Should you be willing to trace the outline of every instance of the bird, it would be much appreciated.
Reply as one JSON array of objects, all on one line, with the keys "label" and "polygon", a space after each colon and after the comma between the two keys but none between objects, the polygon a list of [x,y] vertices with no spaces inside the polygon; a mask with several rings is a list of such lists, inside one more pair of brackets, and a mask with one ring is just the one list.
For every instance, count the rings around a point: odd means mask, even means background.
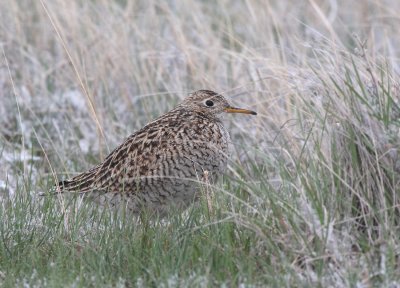
[{"label": "bird", "polygon": [[135,214],[139,214],[145,210],[163,217],[175,208],[184,210],[199,198],[201,189],[199,183],[206,181],[213,184],[225,171],[231,154],[232,146],[229,134],[222,122],[223,113],[240,113],[252,115],[258,115],[253,111],[231,106],[227,99],[220,94],[209,90],[199,90],[189,94],[184,100],[173,109],[159,117],[128,137],[125,141],[111,152],[101,163],[86,171],[70,179],[58,182],[55,186],[56,193],[75,193],[88,195],[98,203],[103,205],[116,206],[123,205]]}]

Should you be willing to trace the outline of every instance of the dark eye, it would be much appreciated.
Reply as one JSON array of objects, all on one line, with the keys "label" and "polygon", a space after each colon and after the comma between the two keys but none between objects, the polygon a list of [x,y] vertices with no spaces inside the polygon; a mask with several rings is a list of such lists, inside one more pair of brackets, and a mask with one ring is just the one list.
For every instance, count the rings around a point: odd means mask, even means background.
[{"label": "dark eye", "polygon": [[205,103],[206,106],[211,107],[215,104],[214,103],[212,100],[207,100]]}]

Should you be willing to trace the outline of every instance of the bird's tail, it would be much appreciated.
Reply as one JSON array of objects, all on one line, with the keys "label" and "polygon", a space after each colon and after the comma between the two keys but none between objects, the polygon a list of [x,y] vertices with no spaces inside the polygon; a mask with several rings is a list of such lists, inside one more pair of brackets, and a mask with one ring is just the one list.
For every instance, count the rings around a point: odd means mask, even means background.
[{"label": "bird's tail", "polygon": [[98,176],[98,167],[94,167],[94,168],[90,170],[80,174],[70,179],[66,180],[59,181],[57,185],[55,185],[55,192],[62,193],[67,192],[71,192],[84,193],[92,191],[95,189],[99,179],[95,176]]}]

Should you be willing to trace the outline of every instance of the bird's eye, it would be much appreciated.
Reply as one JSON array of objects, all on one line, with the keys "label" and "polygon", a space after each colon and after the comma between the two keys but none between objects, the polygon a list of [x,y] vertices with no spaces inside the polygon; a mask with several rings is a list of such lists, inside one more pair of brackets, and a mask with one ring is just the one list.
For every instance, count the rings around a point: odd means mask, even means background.
[{"label": "bird's eye", "polygon": [[207,100],[205,103],[206,106],[208,107],[212,107],[214,104],[215,103],[211,100]]}]

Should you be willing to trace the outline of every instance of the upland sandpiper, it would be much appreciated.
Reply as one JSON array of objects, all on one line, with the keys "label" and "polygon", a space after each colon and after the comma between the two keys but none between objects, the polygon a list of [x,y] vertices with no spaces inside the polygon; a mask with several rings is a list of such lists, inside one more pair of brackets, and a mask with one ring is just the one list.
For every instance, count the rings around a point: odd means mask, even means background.
[{"label": "upland sandpiper", "polygon": [[89,195],[99,203],[114,206],[123,204],[134,213],[138,213],[146,209],[152,212],[162,215],[167,214],[172,205],[181,208],[185,208],[199,197],[199,182],[203,181],[206,173],[208,182],[212,183],[225,171],[230,153],[230,137],[223,125],[221,119],[223,113],[240,113],[256,115],[254,111],[232,107],[222,95],[208,90],[200,90],[190,94],[177,106],[169,112],[161,116],[130,136],[119,146],[108,155],[103,162],[89,170],[70,179],[59,182],[55,189],[60,193],[73,192]]}]

